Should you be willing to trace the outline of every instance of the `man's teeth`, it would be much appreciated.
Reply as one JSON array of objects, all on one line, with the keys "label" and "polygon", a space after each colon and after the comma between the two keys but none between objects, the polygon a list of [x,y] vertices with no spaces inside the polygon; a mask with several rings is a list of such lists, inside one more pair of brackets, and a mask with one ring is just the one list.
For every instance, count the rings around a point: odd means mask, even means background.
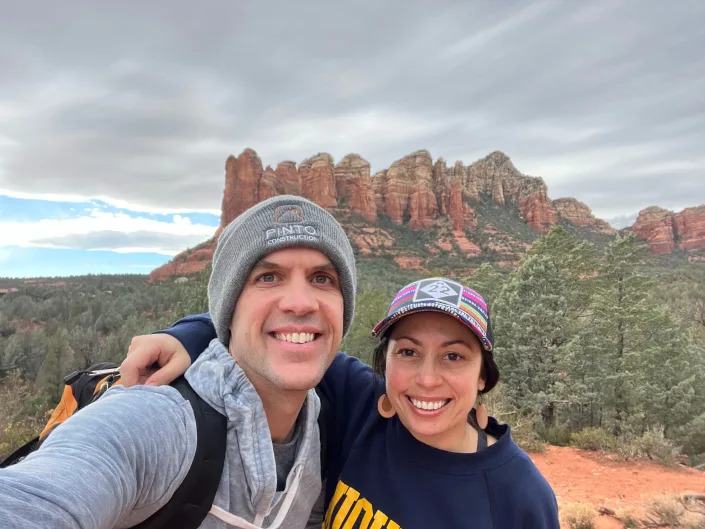
[{"label": "man's teeth", "polygon": [[315,338],[315,333],[294,333],[275,333],[275,337],[279,340],[295,343],[305,343],[312,342]]},{"label": "man's teeth", "polygon": [[445,405],[449,400],[433,401],[434,402],[418,400],[410,397],[410,400],[415,407],[426,410],[435,410],[439,409]]}]

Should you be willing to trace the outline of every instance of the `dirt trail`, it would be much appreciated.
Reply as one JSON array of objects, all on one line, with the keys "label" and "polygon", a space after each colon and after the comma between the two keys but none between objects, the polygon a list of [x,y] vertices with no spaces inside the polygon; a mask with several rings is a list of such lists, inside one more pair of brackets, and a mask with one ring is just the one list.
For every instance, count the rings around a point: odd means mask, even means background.
[{"label": "dirt trail", "polygon": [[[619,461],[607,454],[585,451],[570,447],[559,447],[549,446],[544,454],[531,454],[532,459],[553,487],[560,505],[573,502],[590,503],[596,508],[602,505],[617,511],[621,508],[630,508],[636,513],[643,513],[649,499],[657,495],[668,494],[678,495],[684,492],[694,492],[705,493],[705,472],[685,467],[670,468],[648,461]],[[608,517],[600,516],[597,520],[597,529],[609,529],[621,527],[619,523]]]}]

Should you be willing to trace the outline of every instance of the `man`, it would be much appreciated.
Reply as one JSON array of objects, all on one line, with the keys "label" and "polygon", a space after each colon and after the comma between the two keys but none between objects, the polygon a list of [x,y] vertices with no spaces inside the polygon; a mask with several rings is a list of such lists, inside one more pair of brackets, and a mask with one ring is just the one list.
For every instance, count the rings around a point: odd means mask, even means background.
[{"label": "man", "polygon": [[[320,403],[314,389],[334,357],[353,317],[356,274],[352,248],[342,228],[328,212],[301,197],[279,196],[258,204],[235,219],[220,235],[208,287],[209,307],[217,336],[186,373],[186,379],[202,399],[228,419],[225,465],[212,508],[200,527],[304,527],[321,488],[320,445],[317,421]],[[143,521],[165,505],[186,476],[195,454],[197,438],[193,409],[180,393],[170,387],[137,386],[130,388],[117,387],[58,427],[38,450],[23,461],[0,472],[0,528],[130,527]]]}]

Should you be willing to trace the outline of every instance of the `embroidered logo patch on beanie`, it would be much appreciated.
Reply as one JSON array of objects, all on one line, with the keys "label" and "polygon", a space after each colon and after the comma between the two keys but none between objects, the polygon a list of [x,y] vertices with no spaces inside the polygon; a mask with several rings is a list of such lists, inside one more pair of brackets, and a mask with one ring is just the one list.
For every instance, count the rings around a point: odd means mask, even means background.
[{"label": "embroidered logo patch on beanie", "polygon": [[319,241],[319,235],[318,231],[314,225],[306,222],[303,207],[293,204],[287,204],[275,208],[274,213],[274,218],[275,226],[265,229],[265,240],[267,245],[273,245],[285,242],[305,241],[314,242]]}]

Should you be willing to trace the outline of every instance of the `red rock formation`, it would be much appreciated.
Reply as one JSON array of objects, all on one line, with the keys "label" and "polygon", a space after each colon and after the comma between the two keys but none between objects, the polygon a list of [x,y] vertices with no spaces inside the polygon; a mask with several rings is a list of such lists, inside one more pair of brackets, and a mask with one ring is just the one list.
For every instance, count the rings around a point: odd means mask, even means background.
[{"label": "red rock formation", "polygon": [[377,210],[372,180],[370,176],[370,164],[356,154],[348,154],[334,167],[334,177],[336,185],[338,202],[347,205],[351,210],[371,222],[375,222],[377,218]]},{"label": "red rock formation", "polygon": [[631,228],[638,239],[646,240],[650,250],[654,253],[662,254],[671,253],[675,245],[673,223],[673,213],[665,209],[656,206],[652,206],[640,211],[635,223]]},{"label": "red rock formation", "polygon": [[174,259],[151,272],[149,278],[150,283],[157,281],[164,280],[174,277],[192,275],[197,273],[204,269],[212,260],[216,245],[216,239],[214,238],[194,248],[178,254]]},{"label": "red rock formation", "polygon": [[687,251],[698,250],[705,250],[705,204],[697,207],[686,208],[674,216],[675,226],[676,231],[680,248]]},{"label": "red rock formation", "polygon": [[535,230],[540,233],[546,233],[551,226],[557,222],[557,214],[551,205],[551,201],[544,192],[537,192],[519,199],[519,208],[527,223]]},{"label": "red rock formation", "polygon": [[565,219],[577,226],[586,227],[590,228],[594,231],[609,235],[617,233],[608,223],[603,220],[596,218],[589,207],[585,204],[573,198],[561,198],[552,201],[552,205],[560,217]]},{"label": "red rock formation", "polygon": [[383,212],[395,223],[400,224],[408,220],[409,224],[413,229],[426,228],[437,218],[438,212],[437,202],[432,190],[433,167],[430,154],[425,149],[413,153],[393,163],[391,167],[386,171],[382,185],[382,192],[384,207]]},{"label": "red rock formation", "polygon": [[246,148],[237,159],[231,155],[226,161],[226,184],[221,209],[221,230],[241,213],[253,205],[259,202],[259,184],[263,171],[262,162],[253,149]]},{"label": "red rock formation", "polygon": [[462,178],[454,178],[451,187],[448,200],[448,209],[451,220],[452,230],[459,231],[465,228],[475,229],[476,225],[473,212],[463,198]]},{"label": "red rock formation", "polygon": [[464,255],[468,258],[476,256],[481,254],[482,250],[476,245],[468,239],[463,231],[454,231],[453,234],[456,243],[458,247]]},{"label": "red rock formation", "polygon": [[[335,166],[330,155],[322,153],[303,161],[298,168],[293,161],[280,162],[273,171],[270,166],[264,170],[260,159],[252,149],[245,149],[238,157],[230,156],[226,162],[226,183],[222,203],[221,225],[216,232],[216,238],[224,226],[245,210],[261,200],[281,194],[303,195],[338,215],[348,210],[362,216],[367,222],[374,223],[384,214],[397,224],[406,224],[412,229],[425,229],[447,217],[452,232],[437,243],[429,243],[429,252],[459,251],[468,256],[475,255],[480,249],[466,238],[467,231],[477,228],[474,212],[466,201],[490,194],[500,206],[511,202],[519,208],[527,223],[537,231],[544,232],[557,220],[556,209],[548,198],[543,179],[521,174],[504,153],[495,152],[467,167],[459,160],[449,169],[440,157],[434,165],[428,151],[417,151],[396,161],[389,169],[378,172],[370,178],[370,164],[357,154],[348,155]],[[358,232],[348,234],[362,254],[379,255],[396,251],[394,237],[386,232]],[[556,203],[562,216],[573,223],[606,233],[609,229],[604,222],[594,218],[587,207],[577,202],[565,199]],[[699,212],[685,214],[677,225],[684,247],[693,248],[700,246],[703,236]],[[508,255],[512,261],[521,257],[522,245],[510,236],[499,232],[491,235],[489,224],[482,229],[494,239],[485,247]],[[186,252],[155,272],[155,277],[200,270],[204,265]]]},{"label": "red rock formation", "polygon": [[263,173],[259,182],[258,191],[259,201],[262,201],[280,194],[279,189],[279,181],[277,176],[273,170],[268,166]]},{"label": "red rock formation", "polygon": [[299,173],[296,167],[296,163],[292,161],[285,161],[278,164],[274,172],[278,179],[282,194],[301,195],[301,181]]},{"label": "red rock formation", "polygon": [[557,215],[548,198],[546,186],[541,177],[532,177],[524,175],[516,169],[509,158],[503,152],[495,151],[486,157],[470,165],[467,170],[468,174],[467,186],[470,197],[477,190],[478,194],[482,192],[490,194],[499,205],[505,206],[507,199],[517,204],[524,218],[531,227],[540,233],[545,233],[551,225],[557,223]]},{"label": "red rock formation", "polygon": [[314,202],[325,209],[337,206],[336,193],[336,188],[334,178],[334,169],[332,157],[326,153],[319,153],[319,154],[304,161],[299,166],[299,171],[303,196]]},{"label": "red rock formation", "polygon": [[637,219],[631,229],[639,240],[646,240],[651,251],[660,254],[671,253],[676,245],[681,249],[686,251],[705,250],[705,205],[687,208],[677,214],[670,211],[656,206],[652,206],[640,211]]},{"label": "red rock formation", "polygon": [[444,159],[439,157],[433,167],[433,189],[437,199],[438,209],[440,215],[444,215],[448,214],[447,208],[450,194],[449,184],[447,174],[447,168]]}]

